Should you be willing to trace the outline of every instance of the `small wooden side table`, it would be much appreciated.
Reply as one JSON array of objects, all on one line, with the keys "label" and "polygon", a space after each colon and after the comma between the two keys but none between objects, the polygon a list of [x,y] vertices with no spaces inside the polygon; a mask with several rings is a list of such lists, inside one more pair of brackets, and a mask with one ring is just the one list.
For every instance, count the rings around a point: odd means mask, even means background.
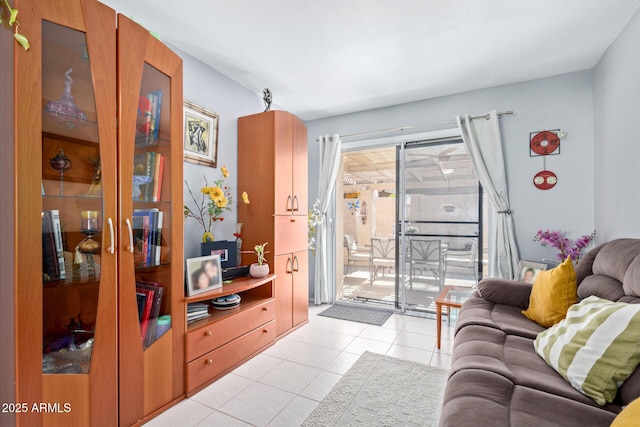
[{"label": "small wooden side table", "polygon": [[450,308],[460,308],[465,301],[470,297],[474,290],[470,287],[454,286],[448,285],[443,287],[435,302],[436,306],[437,336],[437,349],[441,349],[442,312],[442,308],[446,306],[447,312],[447,317],[450,318]]}]

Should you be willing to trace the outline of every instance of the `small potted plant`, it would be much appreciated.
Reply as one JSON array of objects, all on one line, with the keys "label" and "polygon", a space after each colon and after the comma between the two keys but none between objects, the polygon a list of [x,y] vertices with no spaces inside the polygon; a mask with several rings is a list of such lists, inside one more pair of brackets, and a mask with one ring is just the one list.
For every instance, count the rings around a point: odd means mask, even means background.
[{"label": "small potted plant", "polygon": [[265,262],[265,256],[264,258],[265,250],[265,246],[269,243],[267,242],[260,245],[255,245],[254,251],[257,256],[257,262],[250,265],[249,273],[251,277],[258,278],[264,277],[269,274],[269,266]]}]

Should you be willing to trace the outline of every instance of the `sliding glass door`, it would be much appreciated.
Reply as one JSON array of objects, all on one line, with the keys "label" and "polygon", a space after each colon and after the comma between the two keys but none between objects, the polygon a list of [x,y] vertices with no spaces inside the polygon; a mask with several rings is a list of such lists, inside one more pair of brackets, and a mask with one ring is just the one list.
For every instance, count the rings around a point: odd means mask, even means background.
[{"label": "sliding glass door", "polygon": [[483,233],[483,194],[462,141],[458,139],[438,141],[424,141],[407,143],[397,148],[399,162],[397,207],[398,213],[398,261],[399,270],[396,295],[398,308],[413,310],[433,310],[435,299],[445,285],[472,286],[482,275]]},{"label": "sliding glass door", "polygon": [[482,275],[483,255],[483,199],[481,189],[461,140],[449,140],[411,142],[393,146],[364,148],[342,152],[342,179],[337,183],[336,202],[336,228],[338,239],[342,244],[338,254],[337,300],[366,303],[405,310],[426,311],[434,310],[434,300],[445,285],[472,285]]}]

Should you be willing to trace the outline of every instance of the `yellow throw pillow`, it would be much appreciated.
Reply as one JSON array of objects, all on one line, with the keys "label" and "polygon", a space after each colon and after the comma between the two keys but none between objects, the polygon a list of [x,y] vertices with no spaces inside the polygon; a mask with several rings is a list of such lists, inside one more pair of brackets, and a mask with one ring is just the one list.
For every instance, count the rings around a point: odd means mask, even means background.
[{"label": "yellow throw pillow", "polygon": [[529,306],[527,310],[521,311],[526,317],[545,327],[550,327],[565,318],[569,307],[577,302],[577,287],[576,276],[571,258],[569,256],[564,262],[557,267],[550,270],[542,271],[536,276],[531,292]]},{"label": "yellow throw pillow", "polygon": [[622,412],[618,414],[612,423],[610,427],[633,427],[637,426],[640,419],[640,398],[637,398],[624,408]]}]

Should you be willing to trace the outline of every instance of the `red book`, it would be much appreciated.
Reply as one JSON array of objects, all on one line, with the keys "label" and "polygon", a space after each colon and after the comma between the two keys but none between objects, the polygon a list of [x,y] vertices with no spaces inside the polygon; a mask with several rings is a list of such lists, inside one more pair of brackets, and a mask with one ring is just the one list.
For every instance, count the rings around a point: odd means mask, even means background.
[{"label": "red book", "polygon": [[154,188],[153,201],[160,201],[161,197],[162,184],[163,170],[164,166],[165,156],[162,156],[159,152],[156,155],[156,162],[155,166],[156,168],[154,176]]},{"label": "red book", "polygon": [[144,308],[141,321],[140,320],[141,339],[144,340],[146,336],[149,323],[149,319],[151,318],[152,310],[154,299],[154,291],[140,287],[136,287],[136,293],[144,293],[146,297]]}]

